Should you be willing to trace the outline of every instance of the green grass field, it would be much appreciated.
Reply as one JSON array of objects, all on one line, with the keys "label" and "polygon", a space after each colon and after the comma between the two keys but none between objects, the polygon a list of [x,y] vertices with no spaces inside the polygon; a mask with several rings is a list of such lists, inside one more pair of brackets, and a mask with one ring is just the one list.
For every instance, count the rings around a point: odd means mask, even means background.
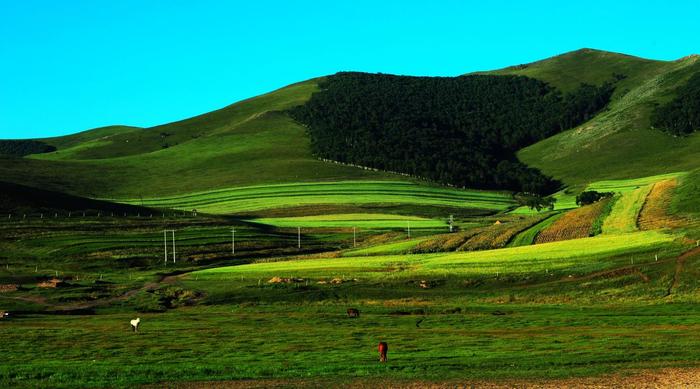
[{"label": "green grass field", "polygon": [[529,245],[533,244],[537,235],[541,231],[547,228],[559,218],[564,214],[560,213],[558,214],[554,214],[531,227],[517,235],[508,245],[508,247],[516,247]]},{"label": "green grass field", "polygon": [[649,231],[636,233],[603,236],[529,246],[463,253],[419,254],[391,256],[353,257],[260,263],[204,270],[195,273],[201,280],[218,280],[233,279],[237,277],[254,278],[279,276],[290,277],[349,277],[378,278],[385,277],[402,278],[435,276],[516,274],[561,269],[568,269],[573,272],[604,268],[606,264],[600,261],[600,257],[611,256],[620,253],[634,253],[660,248],[672,241],[675,237],[657,232]]},{"label": "green grass field", "polygon": [[201,212],[214,213],[242,213],[267,209],[296,207],[305,205],[362,204],[406,204],[444,206],[459,208],[473,208],[489,210],[505,210],[516,203],[509,194],[496,192],[451,189],[396,181],[343,181],[337,182],[302,183],[234,188],[169,197],[136,199],[117,199],[119,202],[157,207],[166,207],[187,210],[196,209]]},{"label": "green grass field", "polygon": [[[520,160],[564,182],[553,211],[536,212],[517,205],[511,193],[441,187],[386,173],[320,161],[312,156],[305,130],[287,116],[285,110],[306,101],[318,87],[312,79],[193,118],[146,129],[120,125],[47,140],[60,150],[24,158],[0,158],[0,181],[28,185],[0,194],[0,248],[0,310],[12,313],[0,321],[3,355],[0,361],[0,387],[175,387],[192,381],[208,387],[227,379],[265,387],[374,387],[388,384],[466,386],[480,379],[496,384],[512,378],[516,388],[557,378],[584,377],[662,368],[700,366],[700,251],[699,134],[676,139],[648,126],[654,104],[672,99],[675,88],[700,69],[697,56],[667,63],[592,50],[581,50],[550,59],[493,72],[537,77],[566,92],[584,82],[599,85],[616,73],[623,74],[609,107],[587,123],[521,150]],[[595,237],[533,245],[538,234],[576,206],[575,197],[584,189],[615,192],[616,200],[594,222]],[[653,183],[672,178],[679,180],[667,212],[677,223],[663,230],[639,231],[636,222]],[[66,217],[68,211],[79,210],[85,198],[60,196],[57,192],[121,202],[115,212]],[[164,230],[175,230],[177,262],[164,261]],[[377,364],[376,346],[380,340],[390,343],[389,363]],[[130,332],[129,319],[142,318],[140,333]],[[448,217],[453,216],[458,231],[447,233]],[[360,309],[360,318],[347,318],[347,308]],[[35,198],[26,194],[38,187],[48,190]],[[99,211],[104,203],[95,201],[87,208]]]},{"label": "green grass field", "polygon": [[[608,192],[624,194],[625,193],[658,182],[673,178],[683,178],[687,173],[685,172],[675,172],[638,178],[626,179],[606,180],[596,181],[583,186],[570,187],[557,192],[552,196],[556,199],[554,211],[562,211],[572,209],[578,207],[576,203],[576,196],[581,192],[585,190],[589,191]],[[539,213],[527,207],[522,206],[514,209],[509,213],[525,215]],[[545,212],[549,210],[545,209],[539,212]]]},{"label": "green grass field", "polygon": [[691,172],[687,175],[680,178],[680,185],[676,190],[672,200],[671,209],[675,213],[693,217],[700,213],[700,196],[698,196],[700,185],[700,170],[696,170]]},{"label": "green grass field", "polygon": [[687,173],[679,172],[671,173],[631,179],[617,180],[608,180],[600,181],[590,184],[585,190],[594,190],[600,192],[626,193],[654,183],[674,178],[682,177]]},{"label": "green grass field", "polygon": [[[686,304],[618,307],[619,315],[611,315],[608,309],[600,307],[527,306],[508,306],[504,316],[494,316],[492,312],[503,312],[503,305],[473,304],[459,300],[447,305],[434,307],[435,312],[428,315],[395,315],[391,308],[369,307],[359,320],[348,320],[339,305],[238,307],[225,306],[179,310],[163,314],[143,314],[141,334],[134,335],[127,330],[130,315],[110,314],[92,317],[30,316],[21,319],[22,327],[0,323],[0,331],[5,339],[11,339],[13,366],[0,365],[0,384],[14,387],[45,386],[59,387],[96,386],[129,386],[162,381],[173,382],[233,379],[278,378],[291,385],[297,382],[303,386],[312,376],[331,385],[342,377],[404,380],[417,379],[435,381],[465,377],[499,379],[508,378],[563,377],[599,374],[624,368],[639,368],[687,364],[698,359],[697,319],[700,315],[696,305]],[[385,367],[376,362],[375,347],[380,338],[390,343],[389,362]],[[415,323],[419,317],[426,317],[420,329]]]},{"label": "green grass field", "polygon": [[350,256],[348,257],[357,256],[402,254],[412,249],[421,243],[431,238],[428,237],[422,237],[420,238],[415,238],[388,242],[390,243],[377,244],[366,247],[347,250],[343,252],[343,256]]},{"label": "green grass field", "polygon": [[[153,282],[161,271],[132,269],[134,277],[114,271],[105,278],[126,288],[111,291],[117,295],[137,286],[139,293],[98,308],[95,314],[49,315],[40,311],[21,313],[9,320],[0,321],[0,335],[5,341],[5,363],[0,363],[0,385],[14,387],[50,386],[61,387],[130,386],[149,383],[276,378],[292,386],[312,382],[338,383],[356,379],[421,380],[440,382],[447,379],[533,379],[586,376],[622,370],[691,364],[700,359],[697,351],[697,281],[692,272],[682,278],[671,300],[659,305],[658,294],[665,292],[675,265],[668,261],[683,249],[672,235],[650,231],[479,252],[286,260],[208,269],[188,273],[159,285]],[[69,304],[82,289],[90,286],[95,295],[95,280],[81,279],[62,289],[0,294],[0,304],[20,295],[54,299],[57,304]],[[196,303],[154,309],[165,297],[202,294]],[[189,244],[216,248],[216,242],[203,242],[212,233],[201,228],[187,231]],[[116,247],[79,243],[73,253],[63,252],[64,256],[110,251]],[[377,365],[375,351],[379,339],[390,343],[389,364]],[[130,333],[127,322],[137,315],[143,320],[139,334]],[[360,319],[347,319],[344,310],[352,305],[362,311]],[[297,283],[268,283],[274,277],[304,277]],[[318,283],[339,277],[341,283]],[[141,234],[147,243],[150,234]],[[427,288],[418,286],[425,279]]]},{"label": "green grass field", "polygon": [[[700,359],[695,352],[697,325],[695,260],[689,261],[666,303],[658,304],[673,282],[676,255],[686,249],[676,235],[654,231],[601,235],[593,238],[484,251],[399,255],[384,254],[408,250],[431,236],[367,244],[373,236],[363,231],[361,247],[332,258],[323,253],[351,243],[351,234],[327,233],[303,235],[311,251],[298,251],[293,245],[296,236],[231,219],[188,216],[168,219],[148,218],[14,221],[1,224],[2,233],[13,240],[0,242],[3,255],[12,254],[8,269],[0,267],[0,283],[21,283],[22,290],[0,293],[0,308],[16,311],[12,319],[0,321],[0,335],[5,341],[5,363],[0,363],[0,385],[10,387],[72,387],[161,385],[165,382],[276,379],[294,386],[317,381],[331,386],[350,380],[376,379],[441,382],[448,379],[545,379],[596,375],[622,370],[691,364]],[[177,229],[179,263],[162,266],[162,228]],[[57,271],[69,284],[57,289],[41,289],[34,285]],[[339,214],[328,219],[407,220],[409,216]],[[389,365],[376,364],[375,347],[380,339],[390,343]],[[239,254],[229,254],[230,226],[236,225],[241,244]],[[130,333],[127,321],[137,316],[143,320],[140,334]],[[344,311],[355,306],[363,312],[359,319],[347,319]],[[276,283],[267,282],[274,277],[302,278],[296,281]],[[87,312],[70,310],[78,307],[89,307]]]},{"label": "green grass field", "polygon": [[612,234],[630,232],[634,231],[638,229],[637,222],[638,217],[645,200],[653,185],[646,185],[635,189],[631,190],[622,194],[615,202],[610,213],[605,220],[602,226],[603,233]]},{"label": "green grass field", "polygon": [[413,216],[408,216],[384,214],[335,214],[333,215],[292,217],[280,218],[263,218],[250,220],[254,222],[279,227],[332,228],[368,228],[373,229],[400,228],[404,229],[411,228],[438,228],[442,227],[447,231],[447,221],[430,219]]}]

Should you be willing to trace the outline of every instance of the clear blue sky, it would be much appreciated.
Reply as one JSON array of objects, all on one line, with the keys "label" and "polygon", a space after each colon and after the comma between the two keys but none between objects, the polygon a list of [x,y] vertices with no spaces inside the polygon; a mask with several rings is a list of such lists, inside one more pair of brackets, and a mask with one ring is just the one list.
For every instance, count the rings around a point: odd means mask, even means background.
[{"label": "clear blue sky", "polygon": [[532,61],[584,47],[616,51],[649,58],[671,60],[700,51],[697,31],[700,1],[416,1],[270,1],[100,0],[72,1],[0,0],[0,138],[21,138],[60,135],[111,124],[150,126],[189,117],[298,81],[343,70],[420,75],[456,75],[475,70],[486,70]]}]

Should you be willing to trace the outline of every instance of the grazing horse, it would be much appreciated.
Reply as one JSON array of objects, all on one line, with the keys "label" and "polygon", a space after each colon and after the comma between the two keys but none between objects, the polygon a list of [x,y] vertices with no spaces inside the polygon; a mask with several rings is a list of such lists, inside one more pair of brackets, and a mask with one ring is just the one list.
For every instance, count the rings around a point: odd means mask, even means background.
[{"label": "grazing horse", "polygon": [[385,363],[387,360],[387,358],[388,346],[386,342],[380,342],[378,346],[378,349],[381,363]]},{"label": "grazing horse", "polygon": [[138,327],[140,323],[140,318],[137,318],[130,321],[131,327],[133,331],[134,332],[138,332]]},{"label": "grazing horse", "polygon": [[347,313],[348,317],[353,318],[358,318],[360,315],[360,311],[357,309],[353,308],[349,308],[348,310],[347,308]]}]

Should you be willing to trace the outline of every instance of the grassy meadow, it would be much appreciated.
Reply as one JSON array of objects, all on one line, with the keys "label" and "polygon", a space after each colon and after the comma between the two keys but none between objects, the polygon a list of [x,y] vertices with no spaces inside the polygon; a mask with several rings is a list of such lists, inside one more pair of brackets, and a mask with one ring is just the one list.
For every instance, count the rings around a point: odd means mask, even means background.
[{"label": "grassy meadow", "polygon": [[[128,386],[161,382],[257,379],[275,378],[302,385],[310,378],[338,383],[363,377],[402,380],[488,379],[493,380],[588,376],[626,369],[689,365],[697,360],[697,311],[694,279],[685,279],[669,303],[659,304],[659,295],[667,290],[677,253],[685,249],[670,235],[657,232],[639,232],[617,236],[606,236],[506,249],[468,253],[283,260],[201,270],[172,277],[162,284],[152,285],[164,270],[136,271],[132,281],[122,278],[121,284],[139,292],[111,304],[95,307],[91,313],[56,314],[49,311],[20,311],[10,320],[0,321],[0,333],[6,341],[6,363],[0,363],[0,384],[15,387],[48,386],[59,387]],[[167,309],[148,305],[148,299],[171,297],[182,291],[197,291],[197,302],[179,304],[175,298]],[[376,363],[375,347],[380,340],[390,343],[389,364]],[[94,285],[95,281],[72,281],[73,286],[46,292],[68,297],[79,284]],[[139,334],[130,333],[128,321],[137,315],[143,319]],[[350,306],[361,309],[360,319],[348,319],[344,311]],[[268,282],[274,277],[305,277],[301,280]],[[116,272],[104,278],[117,282]],[[13,297],[3,293],[0,302]]]},{"label": "grassy meadow", "polygon": [[[547,379],[590,376],[637,369],[694,365],[700,358],[696,352],[698,255],[682,254],[695,246],[689,239],[694,228],[617,232],[607,231],[597,236],[533,245],[538,234],[579,209],[531,215],[512,215],[512,199],[508,194],[433,188],[414,184],[373,182],[362,184],[327,183],[302,187],[301,193],[341,193],[353,189],[382,199],[377,207],[354,210],[340,203],[314,212],[277,197],[279,192],[299,192],[300,186],[243,188],[240,195],[285,205],[267,210],[241,209],[239,216],[174,212],[152,216],[9,219],[0,223],[0,265],[0,307],[13,315],[0,321],[0,333],[6,345],[4,362],[0,363],[0,385],[8,387],[123,387],[191,381],[256,380],[276,379],[289,386],[330,385],[377,379],[399,382],[461,380]],[[632,204],[599,216],[607,220],[635,220],[647,201],[640,191],[648,186],[620,191]],[[445,210],[472,206],[477,201],[491,203],[487,213],[463,213],[455,217],[456,233],[447,233]],[[164,263],[164,229],[176,230],[177,263]],[[390,343],[389,364],[377,364],[375,348],[378,341]],[[402,192],[415,196],[397,208],[380,204]],[[450,201],[453,207],[428,211],[416,201]],[[143,321],[139,333],[130,332],[128,321],[138,316]],[[361,310],[360,318],[350,320],[345,312],[350,306]],[[53,289],[40,286],[54,277],[64,282]],[[666,199],[655,212],[674,212]],[[228,190],[210,194],[215,201],[230,195]],[[406,225],[410,221],[416,235],[408,239]],[[300,248],[296,227],[303,227]],[[257,213],[263,216],[246,219],[240,216]],[[354,246],[351,226],[357,226]]]},{"label": "grassy meadow", "polygon": [[453,189],[396,181],[340,181],[334,182],[300,183],[232,188],[163,198],[123,199],[115,200],[123,203],[188,210],[195,209],[201,212],[214,213],[248,213],[268,209],[318,205],[404,204],[442,206],[457,208],[471,208],[495,211],[504,210],[515,205],[511,195],[506,193]]},{"label": "grassy meadow", "polygon": [[[615,192],[615,199],[582,209],[570,204],[577,193],[573,188],[560,191],[563,207],[547,212],[510,212],[517,206],[509,193],[452,189],[399,181],[339,181],[248,186],[122,201],[139,207],[122,214],[76,216],[12,218],[0,221],[0,308],[11,312],[11,317],[0,320],[0,336],[5,340],[6,354],[0,365],[0,387],[127,387],[197,381],[279,380],[289,386],[352,384],[358,380],[441,383],[446,381],[555,379],[697,364],[699,257],[694,240],[700,229],[693,221],[693,210],[679,205],[678,198],[693,198],[695,172],[589,183],[588,188]],[[645,209],[656,217],[680,220],[683,224],[639,230],[638,222]],[[164,258],[164,230],[175,230],[177,262]],[[389,364],[378,365],[375,348],[378,341],[390,343]],[[678,185],[652,197],[654,185],[678,179]],[[129,320],[139,316],[143,322],[139,333],[130,333]],[[537,244],[545,232],[566,240]],[[350,320],[344,311],[352,307],[361,310],[360,318]],[[447,218],[454,213],[455,232],[447,233]],[[54,278],[62,282],[54,288],[44,286]],[[598,224],[597,236],[570,239],[592,233]]]},{"label": "grassy meadow", "polygon": [[[22,158],[0,157],[1,187],[0,202],[0,310],[11,314],[0,320],[3,355],[0,361],[0,387],[171,387],[192,382],[210,386],[229,380],[235,385],[298,387],[326,387],[383,382],[416,385],[468,385],[480,379],[496,385],[512,379],[517,387],[557,378],[602,376],[669,367],[700,366],[700,257],[699,134],[677,139],[648,126],[653,105],[673,98],[674,89],[700,68],[697,57],[671,61],[654,61],[586,49],[530,64],[503,69],[492,73],[526,75],[546,81],[566,93],[584,82],[600,86],[615,73],[622,75],[608,108],[580,126],[520,150],[518,159],[562,181],[554,209],[538,211],[518,206],[513,193],[443,187],[406,176],[319,160],[312,155],[306,129],[287,115],[286,110],[307,101],[318,88],[316,79],[299,83],[189,119],[150,128],[112,126],[46,140],[59,151]],[[575,199],[584,189],[613,193],[613,198],[579,208]],[[389,362],[379,364],[376,347],[381,340],[389,343]],[[128,322],[140,316],[140,332],[132,333]],[[360,318],[348,318],[347,308],[360,309]],[[454,218],[454,232],[448,232],[448,218]]]},{"label": "grassy meadow", "polygon": [[278,276],[293,278],[353,278],[360,277],[372,279],[389,277],[393,278],[467,276],[505,276],[549,270],[567,269],[573,272],[599,270],[608,264],[598,258],[605,257],[612,257],[619,253],[634,254],[662,248],[672,241],[675,237],[654,231],[631,234],[622,234],[570,240],[545,244],[472,252],[398,255],[386,255],[355,257],[308,259],[293,261],[279,261],[218,268],[199,271],[194,274],[202,281],[232,279],[239,277],[257,279]]},{"label": "grassy meadow", "polygon": [[437,220],[411,216],[383,214],[334,214],[336,215],[314,216],[288,217],[284,218],[267,218],[253,219],[254,222],[279,227],[331,228],[352,228],[354,227],[365,228],[438,228],[443,227],[446,231],[447,227],[447,220]]}]

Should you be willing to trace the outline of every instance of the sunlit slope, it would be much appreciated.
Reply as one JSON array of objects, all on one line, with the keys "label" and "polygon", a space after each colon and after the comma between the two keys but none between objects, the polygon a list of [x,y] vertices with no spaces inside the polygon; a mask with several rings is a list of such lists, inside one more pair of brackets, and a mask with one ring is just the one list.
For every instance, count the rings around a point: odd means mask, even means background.
[{"label": "sunlit slope", "polygon": [[377,172],[321,162],[311,156],[305,130],[286,115],[283,110],[304,102],[317,87],[314,80],[290,86],[268,94],[240,102],[220,110],[183,121],[146,129],[115,127],[49,140],[60,147],[57,152],[32,156],[28,158],[3,160],[0,164],[0,175],[7,181],[99,198],[126,197],[133,198],[183,194],[250,185],[361,179],[384,179],[385,175]]},{"label": "sunlit slope", "polygon": [[315,79],[293,85],[236,103],[221,109],[180,121],[144,129],[123,127],[119,126],[102,128],[60,138],[51,138],[46,141],[59,147],[57,152],[33,156],[42,159],[61,159],[78,160],[111,158],[151,153],[167,148],[178,150],[178,146],[182,146],[193,143],[197,140],[217,139],[223,134],[231,133],[250,122],[254,122],[267,112],[282,111],[305,102],[317,88]]},{"label": "sunlit slope", "polygon": [[565,92],[574,90],[582,83],[599,85],[612,79],[614,74],[626,75],[625,79],[620,82],[619,94],[625,89],[635,85],[652,75],[656,75],[664,72],[668,62],[651,60],[623,54],[591,49],[581,49],[528,64],[517,65],[494,71],[487,74],[520,75],[542,80]]},{"label": "sunlit slope", "polygon": [[693,73],[700,71],[700,56],[691,56],[675,61],[653,61],[625,55],[594,50],[584,49],[530,64],[503,69],[493,73],[500,74],[519,74],[543,80],[563,90],[569,90],[581,82],[599,84],[613,78],[613,73],[626,76],[618,85],[608,109],[577,128],[561,133],[521,150],[518,156],[522,161],[562,180],[567,184],[581,186],[596,180],[630,178],[680,171],[687,171],[700,166],[700,135],[696,134],[686,138],[677,138],[651,128],[649,117],[656,103],[664,103],[672,98],[676,88],[684,84]]},{"label": "sunlit slope", "polygon": [[202,279],[210,278],[220,280],[236,277],[271,277],[275,276],[292,277],[353,277],[370,278],[463,275],[505,275],[567,268],[573,272],[591,272],[611,265],[602,258],[623,254],[629,255],[663,247],[673,242],[674,236],[652,231],[626,234],[602,236],[528,246],[472,252],[456,253],[397,255],[312,259],[253,264],[204,270],[196,273]]},{"label": "sunlit slope", "polygon": [[[43,141],[54,146],[58,149],[63,150],[75,148],[79,146],[84,149],[91,148],[100,142],[105,144],[120,134],[128,133],[143,130],[143,128],[130,126],[113,125],[104,127],[97,128],[77,133],[59,137],[55,137],[40,139]],[[67,152],[60,152],[61,156],[68,156]],[[52,154],[55,158],[59,154]]]},{"label": "sunlit slope", "polygon": [[[389,178],[388,174],[322,162],[312,157],[305,129],[289,118],[284,110],[305,102],[317,88],[317,80],[310,80],[237,103],[219,110],[181,121],[145,129],[123,126],[106,127],[59,138],[43,139],[58,148],[56,152],[20,158],[0,158],[0,176],[5,181],[88,197],[130,199],[173,197],[229,188],[319,181],[382,180]],[[585,124],[547,139],[520,151],[518,156],[523,162],[559,179],[579,191],[595,180],[622,179],[693,170],[700,167],[700,133],[684,138],[676,138],[649,127],[649,116],[655,104],[672,99],[675,89],[700,69],[699,57],[693,56],[676,61],[656,61],[596,50],[584,49],[533,63],[490,72],[494,74],[519,74],[543,80],[564,91],[574,90],[581,82],[599,85],[617,75],[626,77],[619,81],[609,108]],[[392,175],[392,180],[403,179]]]},{"label": "sunlit slope", "polygon": [[149,197],[125,199],[111,199],[123,203],[188,210],[196,209],[201,212],[216,213],[231,213],[255,211],[267,209],[284,208],[312,205],[408,204],[438,206],[458,208],[470,208],[497,211],[505,210],[516,205],[509,193],[469,190],[463,190],[422,185],[410,182],[388,181],[338,181],[332,182],[300,183],[244,187],[235,187],[219,190],[194,193],[185,195],[155,198]]}]

